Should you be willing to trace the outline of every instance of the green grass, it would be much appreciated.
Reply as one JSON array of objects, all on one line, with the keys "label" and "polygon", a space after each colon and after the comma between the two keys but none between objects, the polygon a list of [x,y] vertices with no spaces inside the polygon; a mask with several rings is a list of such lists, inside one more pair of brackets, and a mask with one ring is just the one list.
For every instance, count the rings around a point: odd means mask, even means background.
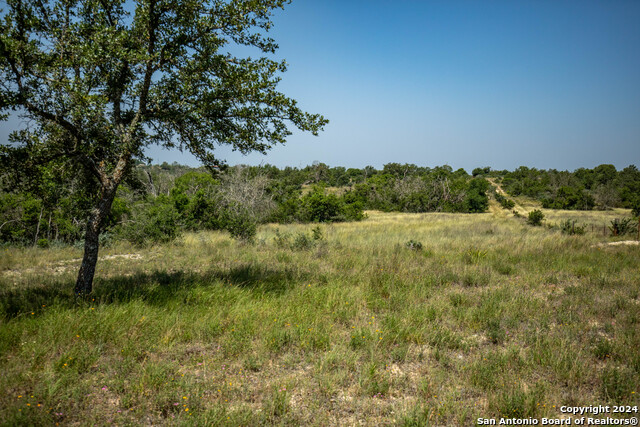
[{"label": "green grass", "polygon": [[[638,404],[640,377],[640,246],[599,246],[610,239],[597,230],[581,236],[564,235],[557,229],[527,226],[523,220],[493,209],[491,214],[384,214],[372,211],[364,222],[321,225],[323,240],[312,239],[312,225],[262,226],[253,245],[241,244],[218,232],[189,233],[174,243],[140,250],[121,244],[102,250],[91,301],[75,301],[72,290],[81,252],[77,249],[3,248],[0,259],[0,425],[66,424],[275,425],[470,425],[479,417],[559,417],[559,405]],[[544,211],[549,222],[584,214]],[[612,212],[590,212],[593,224],[607,222]],[[421,251],[405,246],[408,240],[421,243]]]}]

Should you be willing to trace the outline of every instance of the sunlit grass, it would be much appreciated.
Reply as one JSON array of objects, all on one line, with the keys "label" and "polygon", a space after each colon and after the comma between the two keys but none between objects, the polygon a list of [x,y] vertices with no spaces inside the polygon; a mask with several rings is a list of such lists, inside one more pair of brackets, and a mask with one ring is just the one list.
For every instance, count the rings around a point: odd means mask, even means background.
[{"label": "sunlit grass", "polygon": [[[137,249],[120,242],[101,251],[92,302],[76,302],[72,290],[81,249],[4,249],[0,259],[0,350],[3,375],[0,379],[0,422],[4,424],[150,424],[237,425],[278,424],[352,425],[356,424],[469,425],[478,417],[558,417],[560,405],[638,404],[640,365],[640,315],[639,246],[597,246],[612,240],[598,229],[581,236],[566,236],[556,229],[527,226],[524,220],[494,209],[491,214],[402,214],[369,212],[365,222],[319,225],[324,238],[296,244],[296,236],[311,236],[314,224],[267,225],[260,228],[254,244],[241,244],[221,232],[190,233],[167,245]],[[571,218],[600,225],[629,212],[577,212],[544,211],[549,223]],[[405,244],[410,240],[422,243],[422,250],[412,249]],[[277,236],[288,236],[287,245],[277,244]]]}]

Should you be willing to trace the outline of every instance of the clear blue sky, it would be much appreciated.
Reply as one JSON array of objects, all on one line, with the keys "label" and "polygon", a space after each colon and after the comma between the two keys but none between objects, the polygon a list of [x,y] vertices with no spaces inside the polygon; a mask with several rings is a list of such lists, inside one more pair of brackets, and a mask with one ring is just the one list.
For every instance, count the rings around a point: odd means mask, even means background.
[{"label": "clear blue sky", "polygon": [[[280,46],[277,57],[286,59],[290,70],[282,75],[281,91],[297,100],[306,111],[321,113],[331,121],[319,138],[295,132],[284,146],[275,147],[266,155],[243,156],[222,147],[216,154],[231,164],[241,163],[304,166],[317,160],[333,166],[360,167],[396,162],[432,166],[445,164],[470,170],[479,165],[511,170],[521,165],[540,168],[572,169],[610,163],[620,169],[631,164],[640,165],[640,0],[606,1],[509,0],[459,1],[295,0],[283,10],[276,12],[272,34]],[[196,165],[194,158],[151,148],[148,152],[156,162],[173,161]]]}]

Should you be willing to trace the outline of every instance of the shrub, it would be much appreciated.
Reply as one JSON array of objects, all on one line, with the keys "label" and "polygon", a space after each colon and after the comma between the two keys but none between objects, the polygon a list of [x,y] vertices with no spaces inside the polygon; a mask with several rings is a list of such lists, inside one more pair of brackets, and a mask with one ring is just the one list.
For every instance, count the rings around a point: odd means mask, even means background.
[{"label": "shrub", "polygon": [[[361,202],[354,200],[352,196],[346,195],[340,198],[334,194],[326,194],[324,188],[320,186],[314,186],[312,191],[303,196],[301,200],[301,207],[299,211],[299,219],[308,222],[329,222],[351,220],[359,221],[365,218],[363,211],[363,206]],[[351,203],[345,203],[345,200],[352,201]]]},{"label": "shrub", "polygon": [[536,209],[532,211],[528,214],[528,216],[527,223],[533,226],[540,226],[542,223],[543,218],[544,220],[544,215],[540,210]]},{"label": "shrub", "polygon": [[323,238],[323,232],[320,226],[316,226],[311,230],[312,232],[312,236],[314,240],[322,240]]},{"label": "shrub", "polygon": [[328,222],[340,220],[343,208],[339,198],[333,194],[325,194],[323,187],[315,187],[311,192],[302,197],[302,206],[301,219],[305,221],[316,222]]},{"label": "shrub", "polygon": [[253,217],[245,213],[239,213],[235,214],[228,214],[225,227],[232,237],[238,240],[249,242],[252,241],[256,234],[257,230],[257,223]]},{"label": "shrub", "polygon": [[509,210],[513,209],[515,207],[515,203],[514,201],[507,198],[501,194],[497,192],[495,194],[495,200],[499,202],[502,207],[503,208]]},{"label": "shrub", "polygon": [[42,239],[38,239],[37,244],[38,247],[43,248],[47,248],[49,247],[49,243],[48,239],[44,238],[40,238]]},{"label": "shrub", "polygon": [[482,178],[474,178],[469,183],[469,185],[466,191],[466,198],[465,203],[466,211],[472,213],[480,213],[485,212],[488,207],[488,198],[486,193],[490,186],[489,182]]},{"label": "shrub", "polygon": [[562,186],[551,196],[541,200],[543,208],[552,209],[564,209],[587,210],[591,210],[595,205],[595,199],[588,193],[584,190],[577,188],[566,186]]},{"label": "shrub", "polygon": [[304,233],[298,233],[294,238],[291,248],[295,250],[309,250],[314,246],[315,242],[313,238],[308,235]]},{"label": "shrub", "polygon": [[173,204],[169,200],[166,196],[159,196],[150,203],[139,206],[139,208],[133,210],[133,218],[124,224],[120,230],[120,235],[135,245],[140,246],[151,243],[161,243],[173,240],[179,234],[178,221],[178,215]]},{"label": "shrub", "polygon": [[412,239],[405,243],[405,246],[410,249],[418,251],[423,249],[423,246],[421,242],[417,241],[416,241]]},{"label": "shrub", "polygon": [[632,220],[631,218],[616,218],[611,221],[611,225],[608,227],[610,230],[613,236],[620,236],[624,235],[633,231]]},{"label": "shrub", "polygon": [[585,225],[581,226],[576,225],[576,220],[567,219],[567,220],[562,222],[560,225],[561,232],[564,234],[573,235],[584,235],[586,227]]}]

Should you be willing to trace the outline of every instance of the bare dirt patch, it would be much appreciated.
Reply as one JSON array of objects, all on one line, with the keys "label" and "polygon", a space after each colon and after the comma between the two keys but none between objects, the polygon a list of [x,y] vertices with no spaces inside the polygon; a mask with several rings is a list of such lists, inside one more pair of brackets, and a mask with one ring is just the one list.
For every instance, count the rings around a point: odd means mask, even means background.
[{"label": "bare dirt patch", "polygon": [[626,241],[621,241],[605,243],[600,243],[596,245],[592,246],[595,247],[600,247],[621,246],[636,246],[640,245],[640,241],[634,240],[624,240]]},{"label": "bare dirt patch", "polygon": [[[77,258],[61,261],[36,268],[15,269],[3,270],[2,275],[6,277],[19,277],[25,274],[33,274],[40,273],[56,275],[63,274],[69,270],[78,268],[79,264],[82,260],[81,258]],[[102,261],[118,259],[127,259],[136,260],[143,259],[142,254],[133,253],[131,254],[125,254],[107,255],[99,258],[99,261]]]}]

